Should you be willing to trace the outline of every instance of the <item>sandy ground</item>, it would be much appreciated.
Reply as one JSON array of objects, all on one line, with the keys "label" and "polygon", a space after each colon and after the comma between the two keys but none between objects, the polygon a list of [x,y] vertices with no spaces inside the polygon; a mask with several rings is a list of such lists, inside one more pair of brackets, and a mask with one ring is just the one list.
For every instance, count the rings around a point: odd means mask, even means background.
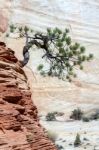
[{"label": "sandy ground", "polygon": [[[49,131],[57,135],[56,144],[61,145],[64,147],[64,150],[85,150],[83,149],[92,150],[99,150],[99,121],[84,122],[80,121],[67,122],[65,121],[66,122],[52,121],[45,121],[44,119],[40,119],[42,120],[40,121],[43,126]],[[81,140],[82,144],[78,147],[74,147],[74,144],[73,146],[75,139],[75,138],[77,134],[78,132],[80,135]]]}]

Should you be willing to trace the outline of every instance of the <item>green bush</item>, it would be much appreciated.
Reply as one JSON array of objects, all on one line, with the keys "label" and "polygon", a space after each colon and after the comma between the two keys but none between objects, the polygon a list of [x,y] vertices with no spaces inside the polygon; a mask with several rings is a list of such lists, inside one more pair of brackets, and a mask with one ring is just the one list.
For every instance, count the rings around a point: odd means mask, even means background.
[{"label": "green bush", "polygon": [[51,112],[46,115],[46,120],[49,121],[55,121],[56,119],[55,114],[56,116],[57,112]]},{"label": "green bush", "polygon": [[76,138],[74,142],[74,146],[77,147],[80,145],[81,145],[80,135],[78,134],[77,133]]},{"label": "green bush", "polygon": [[87,117],[83,117],[82,120],[85,122],[89,122],[91,120]]},{"label": "green bush", "polygon": [[76,120],[81,120],[83,115],[83,111],[82,113],[81,109],[77,108],[79,109],[75,109],[73,110],[71,115],[70,118]]},{"label": "green bush", "polygon": [[61,145],[56,145],[56,146],[58,150],[62,150],[63,148],[63,146]]}]

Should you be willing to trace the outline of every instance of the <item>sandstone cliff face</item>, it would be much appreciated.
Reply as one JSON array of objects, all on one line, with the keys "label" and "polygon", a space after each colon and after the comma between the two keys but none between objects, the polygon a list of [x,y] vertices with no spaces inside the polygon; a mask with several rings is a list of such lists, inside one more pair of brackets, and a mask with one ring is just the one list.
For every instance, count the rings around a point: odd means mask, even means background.
[{"label": "sandstone cliff face", "polygon": [[32,102],[31,97],[31,93],[27,82],[27,78],[24,72],[18,65],[18,61],[16,57],[14,55],[14,51],[8,48],[7,49],[5,43],[0,42],[0,149],[3,150],[56,150],[56,149],[53,144],[49,141],[47,137],[45,137],[44,132],[38,121],[37,110],[36,106]]}]

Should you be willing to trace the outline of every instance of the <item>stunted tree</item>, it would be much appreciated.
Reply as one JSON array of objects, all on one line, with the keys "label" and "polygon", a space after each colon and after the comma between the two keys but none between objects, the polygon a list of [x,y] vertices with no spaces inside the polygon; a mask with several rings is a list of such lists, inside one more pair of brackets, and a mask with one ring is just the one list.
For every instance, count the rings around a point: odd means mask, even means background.
[{"label": "stunted tree", "polygon": [[78,134],[77,134],[74,142],[74,146],[77,147],[81,145],[80,135]]},{"label": "stunted tree", "polygon": [[[42,58],[47,60],[46,61],[49,63],[49,68],[47,71],[44,69],[44,65],[40,64],[38,67],[38,69],[42,75],[54,76],[64,80],[67,79],[68,79],[70,82],[73,77],[76,77],[75,71],[75,67],[79,67],[82,71],[83,67],[83,62],[88,61],[90,61],[93,57],[92,53],[87,56],[85,54],[85,47],[80,45],[79,43],[74,43],[71,39],[70,34],[68,29],[66,29],[63,31],[58,28],[53,28],[55,29],[48,28],[46,32],[47,33],[35,32],[26,26],[22,27],[18,27],[13,25],[10,25],[9,31],[12,33],[18,33],[20,39],[21,38],[25,38],[26,40],[25,44],[23,48],[23,55],[24,59],[21,62],[21,66],[24,67],[28,62],[30,57],[29,56],[29,50],[33,49],[34,44],[37,48],[42,50],[44,54],[43,54]],[[8,33],[7,36],[9,36]]]}]

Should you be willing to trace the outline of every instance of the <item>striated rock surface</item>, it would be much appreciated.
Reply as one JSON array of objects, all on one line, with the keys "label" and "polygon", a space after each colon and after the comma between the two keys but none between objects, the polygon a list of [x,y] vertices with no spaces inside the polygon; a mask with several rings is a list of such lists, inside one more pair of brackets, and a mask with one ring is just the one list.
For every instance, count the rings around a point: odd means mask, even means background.
[{"label": "striated rock surface", "polygon": [[8,48],[6,48],[6,45],[2,42],[0,42],[0,150],[56,150],[55,146],[48,139],[44,134],[44,131],[40,125],[38,119],[36,106],[32,102],[31,97],[31,93],[29,87],[28,88],[27,78],[24,72],[18,65],[18,61],[16,57],[14,55],[14,51]]},{"label": "striated rock surface", "polygon": [[[62,28],[65,28],[66,26],[70,28],[72,33],[71,33],[74,38],[75,39],[88,42],[97,43],[98,43],[99,37],[99,1],[97,0],[72,0],[73,1],[67,0],[41,0],[0,0],[0,14],[3,14],[4,18],[7,18],[9,21],[9,23],[15,23],[19,24],[32,26],[34,29],[44,31],[48,27],[54,27],[58,26]],[[1,22],[0,22],[1,25],[3,23]]]}]

